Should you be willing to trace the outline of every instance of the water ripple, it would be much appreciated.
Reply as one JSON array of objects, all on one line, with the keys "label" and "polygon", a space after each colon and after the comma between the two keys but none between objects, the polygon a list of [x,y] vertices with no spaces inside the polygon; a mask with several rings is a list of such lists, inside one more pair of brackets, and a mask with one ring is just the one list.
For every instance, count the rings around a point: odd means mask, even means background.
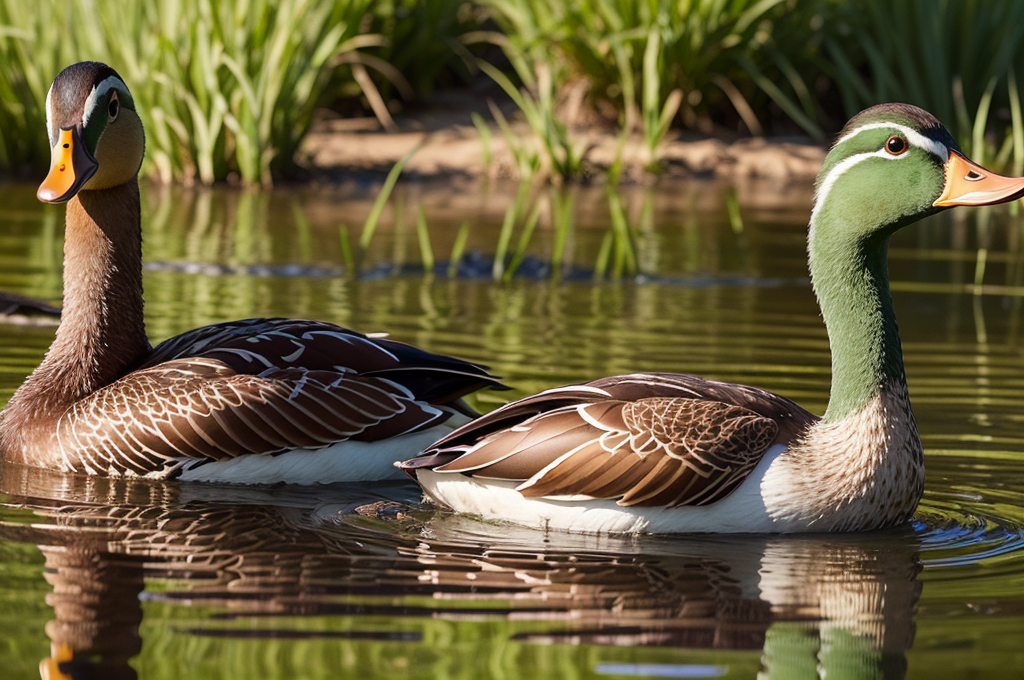
[{"label": "water ripple", "polygon": [[[929,479],[937,482],[956,480],[953,484],[930,484],[913,523],[915,537],[920,543],[922,564],[927,569],[970,568],[984,566],[988,570],[1011,566],[1019,570],[1024,557],[1024,492],[1020,487],[1024,481],[1024,462],[1012,459],[942,456],[929,459]],[[952,572],[942,577],[956,577]]]}]

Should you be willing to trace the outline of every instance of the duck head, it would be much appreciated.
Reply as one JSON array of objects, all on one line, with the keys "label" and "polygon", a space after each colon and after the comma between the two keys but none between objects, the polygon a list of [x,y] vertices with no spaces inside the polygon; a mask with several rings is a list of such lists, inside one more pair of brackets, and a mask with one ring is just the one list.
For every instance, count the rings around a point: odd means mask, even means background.
[{"label": "duck head", "polygon": [[881,104],[862,111],[847,123],[829,153],[817,178],[815,204],[811,222],[812,228],[825,222],[841,223],[844,229],[861,230],[861,237],[879,233],[887,238],[895,230],[934,212],[956,205],[990,205],[1014,200],[1024,195],[1024,178],[1007,178],[991,172],[966,158],[946,128],[933,116],[920,108],[903,104]]},{"label": "duck head", "polygon": [[828,154],[816,184],[815,202],[808,230],[808,260],[812,283],[829,333],[832,356],[832,390],[825,421],[838,422],[861,413],[882,394],[905,394],[905,379],[901,345],[890,292],[887,257],[890,238],[895,231],[929,215],[956,205],[988,205],[1011,201],[1024,195],[1024,178],[1008,178],[995,174],[965,158],[950,134],[934,116],[916,107],[902,104],[883,104],[867,109],[851,119]]},{"label": "duck head", "polygon": [[65,68],[54,80],[46,97],[47,129],[51,151],[51,162],[49,172],[37,191],[38,200],[49,203],[66,202],[82,190],[105,189],[127,183],[137,176],[144,154],[144,131],[131,94],[116,70],[97,62],[81,62]]}]

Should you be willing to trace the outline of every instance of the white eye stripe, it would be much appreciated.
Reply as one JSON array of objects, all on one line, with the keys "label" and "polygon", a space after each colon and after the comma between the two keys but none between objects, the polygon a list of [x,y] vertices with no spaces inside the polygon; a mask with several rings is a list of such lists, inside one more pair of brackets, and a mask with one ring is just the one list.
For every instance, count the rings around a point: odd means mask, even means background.
[{"label": "white eye stripe", "polygon": [[57,135],[57,131],[54,129],[51,110],[51,96],[53,87],[51,86],[47,93],[44,106],[45,107],[47,131],[51,147],[56,143]]},{"label": "white eye stripe", "polygon": [[123,82],[117,76],[109,76],[95,87],[86,100],[83,110],[82,122],[83,128],[87,127],[90,118],[99,101],[105,101],[107,93],[114,88],[127,92],[127,88]]},{"label": "white eye stripe", "polygon": [[921,134],[913,129],[903,125],[891,123],[880,122],[867,124],[854,129],[835,142],[834,148],[865,131],[877,129],[890,129],[899,131],[907,140],[911,144],[931,153],[936,156],[944,163],[948,160],[949,150],[945,145]]},{"label": "white eye stripe", "polygon": [[[874,157],[895,161],[908,156],[904,153],[893,155],[883,149],[856,154],[845,159],[832,168],[818,187],[811,216],[810,227],[813,231],[818,213],[825,202],[835,182],[852,167],[861,162]],[[934,155],[944,163],[948,161],[949,149],[943,144],[925,136],[907,126],[891,123],[880,122],[866,124],[856,128],[836,141],[834,148],[868,130],[883,129],[895,130],[902,134],[909,143]]]}]

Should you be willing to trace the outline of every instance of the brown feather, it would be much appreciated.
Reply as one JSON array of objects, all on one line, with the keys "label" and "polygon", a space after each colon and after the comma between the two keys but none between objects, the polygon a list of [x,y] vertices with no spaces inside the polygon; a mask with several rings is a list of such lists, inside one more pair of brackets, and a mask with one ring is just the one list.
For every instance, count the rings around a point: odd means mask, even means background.
[{"label": "brown feather", "polygon": [[789,443],[818,418],[788,400],[760,389],[703,380],[694,376],[670,374],[635,374],[597,380],[582,386],[550,390],[510,404],[458,429],[436,444],[421,457],[404,465],[409,471],[425,467],[436,471],[517,482],[519,491],[528,497],[558,497],[581,496],[616,500],[620,505],[633,506],[705,504],[724,497],[746,478],[773,443]]}]

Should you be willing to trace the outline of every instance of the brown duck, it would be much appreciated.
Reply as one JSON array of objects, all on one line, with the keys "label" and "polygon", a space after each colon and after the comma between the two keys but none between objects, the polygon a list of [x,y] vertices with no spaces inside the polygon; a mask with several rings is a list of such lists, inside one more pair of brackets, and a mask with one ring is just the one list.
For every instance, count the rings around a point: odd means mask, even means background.
[{"label": "brown duck", "polygon": [[475,415],[460,402],[461,397],[482,387],[500,385],[482,367],[383,338],[373,338],[324,322],[288,319],[251,319],[221,323],[190,331],[152,347],[144,333],[139,174],[144,152],[144,130],[128,87],[111,67],[85,61],[67,68],[55,78],[46,99],[47,129],[52,150],[51,168],[37,195],[45,203],[67,202],[64,268],[64,308],[55,339],[42,363],[15,393],[0,417],[0,451],[4,460],[66,471],[244,483],[363,481],[393,477],[395,460],[405,459]]}]

